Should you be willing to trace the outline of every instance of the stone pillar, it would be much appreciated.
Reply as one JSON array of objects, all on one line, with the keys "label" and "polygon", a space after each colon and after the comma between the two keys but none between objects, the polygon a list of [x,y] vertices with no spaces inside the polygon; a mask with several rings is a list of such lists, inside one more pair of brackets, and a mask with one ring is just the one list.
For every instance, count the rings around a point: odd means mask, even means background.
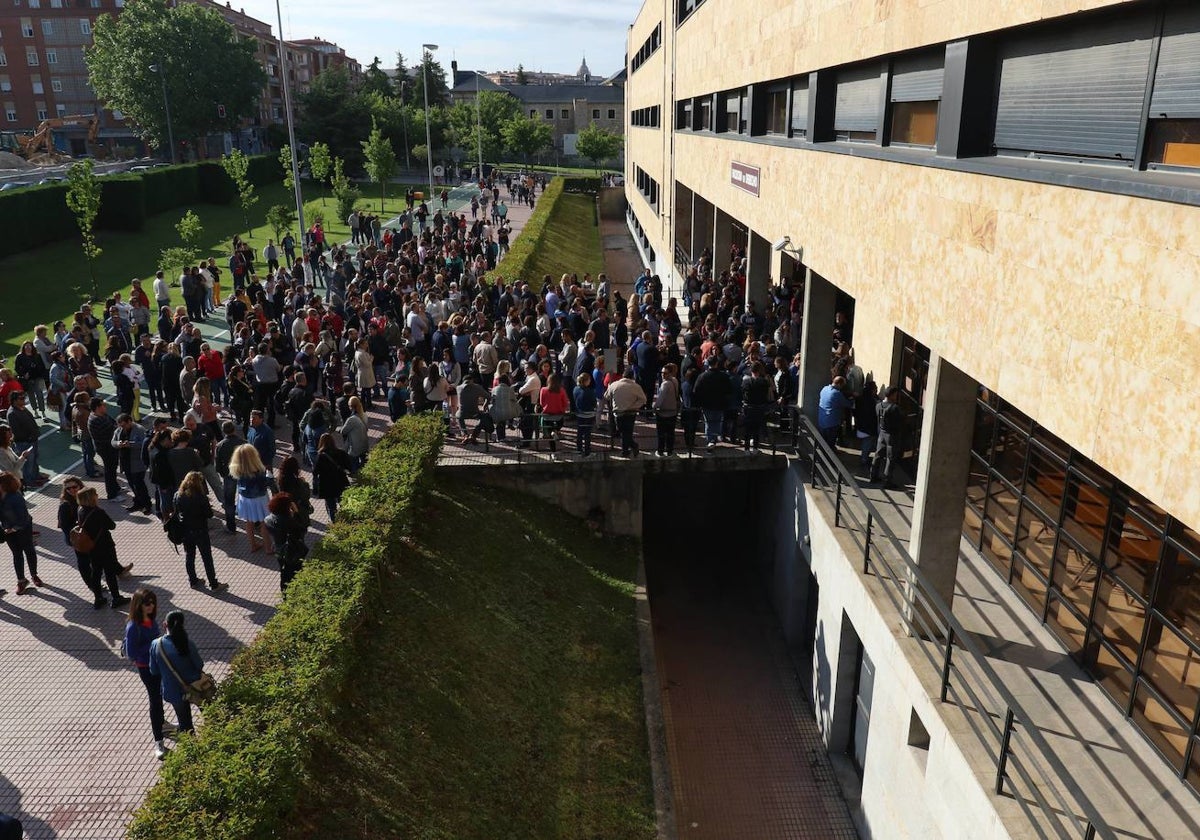
[{"label": "stone pillar", "polygon": [[772,253],[771,243],[751,230],[749,238],[746,295],[746,304],[753,300],[760,314],[764,313],[770,287],[772,260]]},{"label": "stone pillar", "polygon": [[714,207],[713,266],[713,272],[714,278],[720,276],[721,272],[729,268],[730,262],[730,249],[732,242],[731,217],[719,208]]},{"label": "stone pillar", "polygon": [[822,388],[830,382],[832,355],[832,335],[836,306],[836,288],[828,281],[809,269],[806,274],[804,310],[801,341],[802,365],[799,387],[800,406],[804,414],[816,423],[819,395]]},{"label": "stone pillar", "polygon": [[[964,502],[967,484],[975,414],[974,409],[978,386],[975,381],[941,357],[934,354],[930,362],[929,379],[926,390],[909,550],[927,586],[939,594],[947,606],[951,606],[959,561]],[[908,618],[913,619],[915,614],[910,594]],[[917,633],[926,635],[918,626]]]}]

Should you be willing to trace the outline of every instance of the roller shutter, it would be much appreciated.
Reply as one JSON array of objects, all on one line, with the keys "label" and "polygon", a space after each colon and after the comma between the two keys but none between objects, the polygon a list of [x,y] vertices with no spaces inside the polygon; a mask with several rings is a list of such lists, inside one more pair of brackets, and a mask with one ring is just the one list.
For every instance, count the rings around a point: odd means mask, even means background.
[{"label": "roller shutter", "polygon": [[864,131],[869,132],[878,130],[880,106],[880,74],[879,65],[871,65],[843,70],[838,72],[834,127],[836,131]]},{"label": "roller shutter", "polygon": [[1153,21],[1148,15],[1140,18],[1125,18],[1011,41],[1000,48],[1000,74],[994,146],[1003,149],[1132,160],[1137,148],[1152,45]]},{"label": "roller shutter", "polygon": [[1200,118],[1200,9],[1171,9],[1165,21],[1150,108],[1150,118]]},{"label": "roller shutter", "polygon": [[919,102],[940,100],[942,96],[944,69],[944,50],[938,50],[896,60],[893,65],[891,92],[891,102]]}]

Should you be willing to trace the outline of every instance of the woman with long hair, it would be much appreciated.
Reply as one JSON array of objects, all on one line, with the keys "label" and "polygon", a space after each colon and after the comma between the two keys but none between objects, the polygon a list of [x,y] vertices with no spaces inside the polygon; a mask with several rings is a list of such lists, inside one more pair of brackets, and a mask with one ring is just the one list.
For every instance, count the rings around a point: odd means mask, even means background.
[{"label": "woman with long hair", "polygon": [[306,530],[309,527],[313,510],[311,499],[311,487],[301,475],[301,464],[295,455],[288,455],[281,463],[276,472],[276,482],[280,493],[286,493],[295,502],[297,509],[297,518]]},{"label": "woman with long hair", "polygon": [[350,411],[340,430],[341,435],[346,447],[346,451],[352,471],[356,473],[366,461],[368,446],[368,432],[364,407],[359,397],[355,396],[348,400]]},{"label": "woman with long hair", "polygon": [[250,421],[250,414],[253,407],[253,388],[247,378],[244,367],[239,364],[234,364],[229,371],[227,383],[229,405],[245,437]]},{"label": "woman with long hair", "polygon": [[33,541],[33,520],[27,504],[22,493],[20,478],[12,472],[0,472],[0,525],[3,529],[6,541],[12,554],[17,581],[17,595],[24,594],[31,583],[25,576],[26,563],[34,586],[43,586],[42,581],[37,573],[37,557]]},{"label": "woman with long hair", "polygon": [[37,411],[39,417],[44,419],[46,410],[45,393],[49,372],[41,356],[36,350],[32,341],[27,341],[22,344],[14,363],[16,379],[29,396],[31,408]]},{"label": "woman with long hair", "polygon": [[286,588],[302,567],[304,558],[308,553],[308,548],[304,542],[307,526],[295,498],[285,491],[275,494],[268,505],[269,513],[265,523],[275,540],[276,558],[280,566],[280,588],[286,598]]},{"label": "woman with long hair", "polygon": [[562,377],[557,373],[549,373],[546,386],[540,389],[538,404],[538,409],[541,415],[542,433],[548,440],[552,460],[555,456],[558,442],[566,415],[569,410],[569,400],[566,390],[562,385]]},{"label": "woman with long hair", "polygon": [[117,525],[107,512],[100,508],[98,494],[96,488],[86,487],[75,492],[79,504],[78,525],[93,542],[93,546],[88,555],[92,576],[92,589],[99,592],[100,578],[104,577],[112,597],[111,609],[121,609],[130,603],[130,599],[120,594],[118,577],[132,569],[132,564],[122,567],[118,562],[115,543],[111,534]]},{"label": "woman with long hair", "polygon": [[184,624],[184,612],[175,609],[166,615],[166,635],[155,638],[150,644],[148,663],[150,674],[159,678],[162,698],[171,704],[175,710],[179,723],[177,728],[180,733],[194,731],[191,709],[180,680],[187,683],[197,681],[203,672],[203,661],[195,644],[188,636]]},{"label": "woman with long hair", "polygon": [[124,638],[124,649],[126,657],[133,663],[147,692],[152,733],[155,744],[155,757],[161,761],[166,757],[168,750],[164,744],[164,736],[178,731],[175,726],[165,721],[161,681],[150,672],[151,645],[160,635],[157,619],[157,596],[153,591],[143,588],[135,591],[132,596]]},{"label": "woman with long hair", "polygon": [[195,562],[196,552],[200,554],[207,577],[209,589],[215,591],[227,589],[228,585],[219,581],[215,572],[208,526],[213,511],[204,474],[198,471],[190,471],[184,478],[174,496],[174,514],[182,525],[183,543],[185,551],[185,566],[190,586],[200,589],[205,583],[196,575]]},{"label": "woman with long hair", "polygon": [[319,441],[317,458],[313,468],[313,495],[324,500],[330,521],[334,521],[341,498],[350,481],[349,463],[345,453],[338,448],[332,435],[327,433],[322,435]]},{"label": "woman with long hair", "polygon": [[[237,482],[235,502],[238,516],[243,519],[252,553],[263,549],[270,553],[274,550],[270,534],[263,524],[268,512],[267,505],[270,480],[262,460],[256,448],[250,444],[244,444],[235,449],[230,461],[229,473]],[[256,533],[261,537],[261,543],[256,540]]]},{"label": "woman with long hair", "polygon": [[82,480],[75,476],[64,476],[57,518],[57,523],[67,545],[74,553],[78,570],[85,585],[92,593],[94,608],[99,609],[107,605],[107,600],[92,573],[91,563],[89,555],[74,550],[70,542],[70,533],[78,521],[79,503],[75,495],[85,487]]}]

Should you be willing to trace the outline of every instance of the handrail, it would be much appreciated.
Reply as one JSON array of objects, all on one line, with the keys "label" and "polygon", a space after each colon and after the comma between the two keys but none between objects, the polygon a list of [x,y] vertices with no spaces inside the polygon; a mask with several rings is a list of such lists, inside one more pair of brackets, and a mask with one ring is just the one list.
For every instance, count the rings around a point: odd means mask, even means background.
[{"label": "handrail", "polygon": [[[967,680],[955,681],[954,688],[974,704],[994,737],[998,738],[996,793],[1001,793],[1007,771],[1014,771],[1060,836],[1068,836],[1062,818],[1066,816],[1086,840],[1097,837],[1115,840],[1114,834],[1019,703],[989,662],[970,633],[955,618],[950,607],[927,579],[873,502],[868,499],[839,456],[822,437],[811,418],[798,411],[794,428],[809,445],[808,461],[814,489],[819,478],[836,479],[835,527],[840,527],[844,515],[863,531],[864,573],[869,574],[872,566],[883,566],[888,576],[875,575],[885,583],[884,592],[911,631],[919,624],[932,637],[946,640],[945,648],[920,647],[942,680],[940,701],[947,702],[952,669],[965,673],[964,665],[971,666],[984,681],[984,690],[1006,707],[1005,725],[1000,728]],[[1033,743],[1032,761],[1025,763],[1011,749],[1016,723],[1024,724],[1020,733]],[[896,570],[882,552],[871,553],[872,540],[890,547],[904,568]],[[1046,799],[1041,788],[1049,789],[1060,808],[1059,813]],[[849,502],[855,501],[866,514],[865,523],[853,510]],[[971,726],[985,747],[992,747],[978,727]],[[969,656],[964,663],[962,656],[952,656],[955,643]],[[936,632],[927,624],[926,617],[936,624]],[[1081,811],[1087,824],[1082,823],[1075,810]],[[825,466],[830,468],[826,477],[820,474]],[[1070,803],[1063,797],[1063,789],[1070,795]],[[1055,778],[1049,778],[1046,767]],[[819,488],[828,493],[831,488]]]}]

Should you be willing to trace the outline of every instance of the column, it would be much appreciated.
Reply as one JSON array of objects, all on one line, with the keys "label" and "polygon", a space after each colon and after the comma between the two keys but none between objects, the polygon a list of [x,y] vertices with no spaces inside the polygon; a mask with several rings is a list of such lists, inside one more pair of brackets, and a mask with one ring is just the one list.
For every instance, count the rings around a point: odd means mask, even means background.
[{"label": "column", "polygon": [[815,423],[817,419],[818,403],[821,389],[831,381],[832,335],[836,305],[836,288],[828,281],[809,269],[806,274],[804,312],[801,343],[802,365],[799,387],[800,405],[803,413]]},{"label": "column", "polygon": [[909,550],[927,586],[941,596],[947,606],[951,606],[959,561],[964,501],[966,492],[978,385],[974,380],[939,356],[931,357],[929,379],[926,391]]},{"label": "column", "polygon": [[751,230],[749,239],[746,295],[746,304],[753,300],[760,314],[764,313],[770,285],[772,248],[771,243]]},{"label": "column", "polygon": [[721,272],[729,268],[730,264],[730,248],[732,243],[731,226],[731,217],[720,209],[714,206],[713,257],[713,270],[714,278],[719,276]]}]

